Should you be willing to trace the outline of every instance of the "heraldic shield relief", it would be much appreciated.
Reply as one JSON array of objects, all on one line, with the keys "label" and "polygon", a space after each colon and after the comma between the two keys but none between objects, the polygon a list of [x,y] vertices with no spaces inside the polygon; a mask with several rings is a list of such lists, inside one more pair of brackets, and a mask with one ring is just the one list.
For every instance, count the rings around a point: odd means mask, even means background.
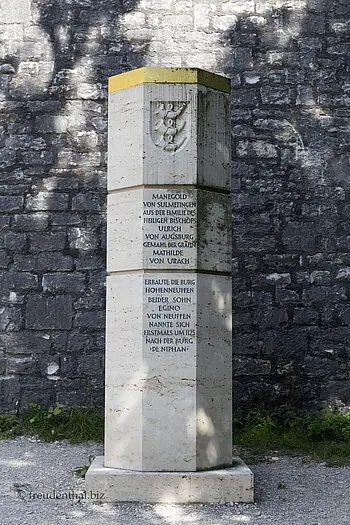
[{"label": "heraldic shield relief", "polygon": [[186,117],[188,102],[176,102],[168,101],[166,102],[151,102],[151,137],[154,144],[165,151],[172,153],[177,151],[187,142],[188,136],[186,132]]}]

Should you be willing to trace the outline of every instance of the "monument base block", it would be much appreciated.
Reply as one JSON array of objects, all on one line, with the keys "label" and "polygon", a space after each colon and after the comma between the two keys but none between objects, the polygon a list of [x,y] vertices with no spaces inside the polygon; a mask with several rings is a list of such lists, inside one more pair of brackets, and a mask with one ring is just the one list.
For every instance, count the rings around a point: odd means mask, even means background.
[{"label": "monument base block", "polygon": [[85,477],[87,493],[92,493],[98,496],[94,501],[101,503],[106,502],[126,502],[182,504],[191,503],[215,503],[238,502],[252,503],[254,499],[254,479],[252,471],[244,464],[240,458],[233,458],[232,467],[223,469],[192,472],[148,472],[117,469],[104,467],[104,456],[98,456],[92,463]]}]

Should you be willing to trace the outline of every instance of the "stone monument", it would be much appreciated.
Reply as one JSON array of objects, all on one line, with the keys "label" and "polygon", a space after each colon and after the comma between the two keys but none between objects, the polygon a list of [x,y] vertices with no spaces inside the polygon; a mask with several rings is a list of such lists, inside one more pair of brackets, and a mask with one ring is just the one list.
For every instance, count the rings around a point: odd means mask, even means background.
[{"label": "stone monument", "polygon": [[253,474],[239,459],[232,459],[232,394],[231,297],[230,112],[229,79],[197,69],[143,68],[109,78],[109,123],[107,235],[107,278],[105,456],[96,458],[86,476],[86,489],[105,494],[105,501],[176,502],[198,502],[253,501]]}]

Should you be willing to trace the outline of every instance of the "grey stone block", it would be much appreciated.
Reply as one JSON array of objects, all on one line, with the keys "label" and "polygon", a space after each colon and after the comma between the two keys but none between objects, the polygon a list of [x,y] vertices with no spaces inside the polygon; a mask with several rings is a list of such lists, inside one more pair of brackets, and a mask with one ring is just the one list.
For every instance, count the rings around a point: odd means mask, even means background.
[{"label": "grey stone block", "polygon": [[6,370],[6,366],[7,362],[6,358],[0,357],[0,376],[3,376],[5,374]]},{"label": "grey stone block", "polygon": [[285,304],[297,304],[300,302],[300,298],[298,292],[294,290],[285,289],[277,288],[275,294],[275,300],[278,305],[278,303]]},{"label": "grey stone block", "polygon": [[17,406],[21,396],[21,394],[19,378],[15,376],[9,376],[5,375],[7,376],[0,377],[0,406],[7,410],[13,410],[17,409]]},{"label": "grey stone block", "polygon": [[77,372],[79,376],[85,377],[94,376],[92,377],[100,376],[102,377],[104,371],[102,365],[102,356],[96,353],[91,355],[78,355],[78,363]]},{"label": "grey stone block", "polygon": [[65,248],[66,236],[65,232],[51,232],[49,233],[34,233],[29,236],[30,247],[30,251],[33,253],[53,251],[61,251]]},{"label": "grey stone block", "polygon": [[77,356],[74,352],[74,354],[70,354],[63,356],[62,357],[60,361],[60,377],[63,378],[75,378],[79,377],[79,375],[77,371]]},{"label": "grey stone block", "polygon": [[309,333],[306,329],[297,328],[285,331],[281,330],[268,330],[263,336],[261,351],[261,355],[273,355],[278,356],[281,354],[281,350],[283,347],[283,354],[284,358],[288,357],[288,358],[292,357],[298,360],[301,356],[305,355],[308,349]]},{"label": "grey stone block", "polygon": [[41,372],[44,376],[45,373],[48,378],[51,378],[49,377],[56,378],[55,379],[61,375],[61,363],[63,359],[64,361],[64,357],[62,358],[58,355],[51,355],[46,358],[47,359],[42,359],[40,363]]},{"label": "grey stone block", "polygon": [[81,252],[96,250],[98,247],[100,241],[97,232],[95,228],[72,228],[68,234],[69,242],[71,248],[77,249],[83,251]]},{"label": "grey stone block", "polygon": [[60,403],[67,406],[85,406],[89,404],[90,398],[90,394],[87,388],[88,384],[86,379],[77,378],[75,379],[63,378],[58,381],[56,388],[57,390],[56,400]]},{"label": "grey stone block", "polygon": [[332,286],[334,287],[326,286],[316,286],[314,287],[305,289],[303,292],[302,298],[305,304],[310,304],[320,302],[330,302],[337,303],[343,301],[347,299],[346,290],[345,288],[338,286]]},{"label": "grey stone block", "polygon": [[19,307],[9,306],[0,306],[0,331],[18,331],[22,328],[23,320],[22,312]]},{"label": "grey stone block", "polygon": [[59,354],[64,354],[67,352],[67,348],[68,332],[57,331],[57,332],[50,331],[50,338],[51,348],[52,352],[61,353]]},{"label": "grey stone block", "polygon": [[288,250],[299,250],[304,251],[313,252],[317,251],[319,244],[319,235],[314,223],[304,223],[292,222],[287,224],[283,230],[282,239],[287,251]]},{"label": "grey stone block", "polygon": [[249,333],[251,334],[234,335],[232,340],[233,354],[239,356],[245,355],[247,354],[258,355],[260,351],[261,344],[262,344],[257,333]]},{"label": "grey stone block", "polygon": [[3,214],[0,217],[0,231],[4,231],[8,229],[9,227],[10,221],[10,217]]},{"label": "grey stone block", "polygon": [[0,269],[4,269],[7,268],[11,260],[6,251],[4,250],[0,250]]},{"label": "grey stone block", "polygon": [[291,88],[283,86],[278,87],[264,86],[260,90],[263,104],[276,105],[288,105],[292,103],[292,92]]},{"label": "grey stone block", "polygon": [[15,293],[36,290],[38,289],[38,277],[33,274],[25,272],[8,271],[0,271],[0,296],[4,298],[8,296],[11,292]]},{"label": "grey stone block", "polygon": [[77,270],[88,270],[105,269],[105,255],[106,254],[102,253],[98,255],[93,254],[89,254],[83,255],[78,257],[75,262]]},{"label": "grey stone block", "polygon": [[253,88],[241,89],[236,88],[234,91],[233,105],[240,108],[244,107],[249,108],[255,108],[259,106],[259,95],[258,90]]},{"label": "grey stone block", "polygon": [[10,355],[35,354],[42,354],[49,353],[51,347],[50,334],[41,333],[34,333],[27,331],[20,331],[22,332],[10,333],[0,333],[0,349]]},{"label": "grey stone block", "polygon": [[302,363],[301,368],[302,373],[307,376],[324,378],[326,377],[330,380],[337,380],[341,379],[345,380],[348,376],[347,375],[347,368],[346,363],[335,362],[334,360],[320,357],[310,356],[306,356]]},{"label": "grey stone block", "polygon": [[43,377],[38,378],[30,375],[20,375],[19,378],[21,389],[20,401],[19,405],[20,411],[28,408],[30,404],[34,403],[39,405],[42,409],[46,409],[51,406],[54,406],[56,399],[56,382]]},{"label": "grey stone block", "polygon": [[268,375],[271,371],[271,363],[269,360],[258,358],[237,358],[239,357],[233,359],[233,373],[236,375],[247,375],[251,376],[258,375]]},{"label": "grey stone block", "polygon": [[94,350],[95,343],[94,342],[94,336],[90,334],[87,334],[83,332],[77,332],[71,331],[68,337],[68,341],[67,350],[69,352],[81,353],[82,352],[90,352]]},{"label": "grey stone block", "polygon": [[316,271],[311,272],[310,277],[310,283],[312,284],[323,285],[327,285],[331,284],[331,273],[328,271],[314,270]]},{"label": "grey stone block", "polygon": [[64,292],[72,294],[83,294],[86,286],[86,277],[82,274],[76,272],[72,273],[66,273],[58,272],[56,273],[48,274],[44,274],[43,279],[43,290],[50,292]]},{"label": "grey stone block", "polygon": [[27,238],[26,234],[20,233],[10,232],[5,234],[4,239],[4,247],[8,250],[10,250],[16,252],[20,252],[24,249],[26,244]]},{"label": "grey stone block", "polygon": [[295,324],[303,325],[316,324],[318,320],[319,316],[318,312],[312,309],[313,308],[309,308],[305,307],[307,308],[295,308],[294,311],[294,315],[293,320]]},{"label": "grey stone block", "polygon": [[22,215],[15,215],[13,219],[12,228],[17,231],[27,232],[32,231],[38,231],[45,230],[47,227],[49,222],[49,218],[47,214],[40,213],[36,213],[30,214],[27,213]]},{"label": "grey stone block", "polygon": [[[6,169],[11,167],[15,165],[16,161],[16,153],[13,151],[2,149],[0,151],[0,169]],[[0,99],[1,97],[1,76],[0,78]]]},{"label": "grey stone block", "polygon": [[252,321],[250,313],[246,313],[242,312],[240,313],[233,313],[232,318],[232,328],[235,333],[242,332],[250,332],[252,329]]},{"label": "grey stone block", "polygon": [[45,210],[60,211],[68,209],[68,195],[64,193],[54,192],[41,192],[36,195],[28,197],[26,204],[26,209],[30,211],[41,211]]},{"label": "grey stone block", "polygon": [[252,157],[273,158],[277,158],[277,151],[276,146],[270,143],[261,140],[259,141],[242,141],[238,143],[237,150],[237,155],[240,157]]},{"label": "grey stone block", "polygon": [[77,210],[95,212],[101,211],[104,203],[100,195],[93,194],[89,193],[81,193],[73,197],[72,202],[72,210],[76,211]]},{"label": "grey stone block", "polygon": [[72,213],[65,212],[61,213],[51,214],[51,223],[54,229],[55,226],[67,226],[78,225],[82,223],[83,222],[83,218],[77,213]]},{"label": "grey stone block", "polygon": [[20,358],[11,358],[7,359],[7,365],[6,370],[8,374],[16,374],[23,375],[21,374],[31,375],[35,375],[38,370],[38,363],[36,359],[32,357],[22,357]]},{"label": "grey stone block", "polygon": [[79,179],[76,175],[72,174],[68,174],[64,176],[62,176],[59,170],[56,176],[53,172],[51,176],[46,178],[42,181],[40,181],[38,185],[34,187],[37,191],[68,191],[78,189],[80,183]]},{"label": "grey stone block", "polygon": [[339,318],[342,324],[346,325],[350,325],[350,306],[345,305],[340,307],[338,312]]},{"label": "grey stone block", "polygon": [[82,295],[76,297],[74,304],[74,308],[77,310],[90,310],[105,309],[105,294],[101,293],[101,287],[98,293],[97,289],[90,293],[88,286],[88,291]]},{"label": "grey stone block", "polygon": [[23,163],[31,165],[41,165],[46,166],[52,164],[53,160],[53,153],[50,151],[22,151],[20,156]]},{"label": "grey stone block", "polygon": [[14,260],[14,265],[17,270],[22,271],[34,271],[38,272],[49,271],[71,271],[74,266],[72,257],[63,255],[59,253],[44,252],[37,255],[15,255]]},{"label": "grey stone block", "polygon": [[81,312],[77,313],[75,317],[74,325],[76,328],[80,328],[92,330],[98,330],[104,328],[105,322],[105,312],[100,310],[91,310],[93,311]]},{"label": "grey stone block", "polygon": [[43,116],[41,115],[35,118],[35,129],[40,133],[65,133],[67,130],[67,122],[68,120],[66,116],[58,115],[50,115],[49,119],[47,115]]},{"label": "grey stone block", "polygon": [[23,207],[24,202],[24,198],[21,196],[1,196],[0,194],[0,209],[2,213],[7,212],[15,212],[21,210]]},{"label": "grey stone block", "polygon": [[289,319],[288,318],[288,311],[284,308],[266,308],[266,309],[255,312],[254,317],[253,323],[261,329],[272,328],[276,328],[286,326],[288,326]]},{"label": "grey stone block", "polygon": [[26,329],[46,330],[65,329],[70,329],[72,325],[72,300],[70,296],[45,297],[40,295],[34,295],[29,298],[27,302],[26,315]]}]

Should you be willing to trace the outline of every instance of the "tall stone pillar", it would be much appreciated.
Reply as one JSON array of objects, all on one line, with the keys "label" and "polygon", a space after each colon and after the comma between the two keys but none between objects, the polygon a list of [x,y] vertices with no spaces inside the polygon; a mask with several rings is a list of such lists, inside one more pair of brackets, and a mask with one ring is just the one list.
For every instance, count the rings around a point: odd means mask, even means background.
[{"label": "tall stone pillar", "polygon": [[230,86],[229,79],[196,69],[143,68],[109,78],[109,123],[107,237],[106,407],[105,456],[94,461],[86,477],[88,488],[105,492],[110,501],[188,502],[199,501],[252,501],[252,473],[238,460],[233,467],[232,451],[231,246],[230,168]]}]

